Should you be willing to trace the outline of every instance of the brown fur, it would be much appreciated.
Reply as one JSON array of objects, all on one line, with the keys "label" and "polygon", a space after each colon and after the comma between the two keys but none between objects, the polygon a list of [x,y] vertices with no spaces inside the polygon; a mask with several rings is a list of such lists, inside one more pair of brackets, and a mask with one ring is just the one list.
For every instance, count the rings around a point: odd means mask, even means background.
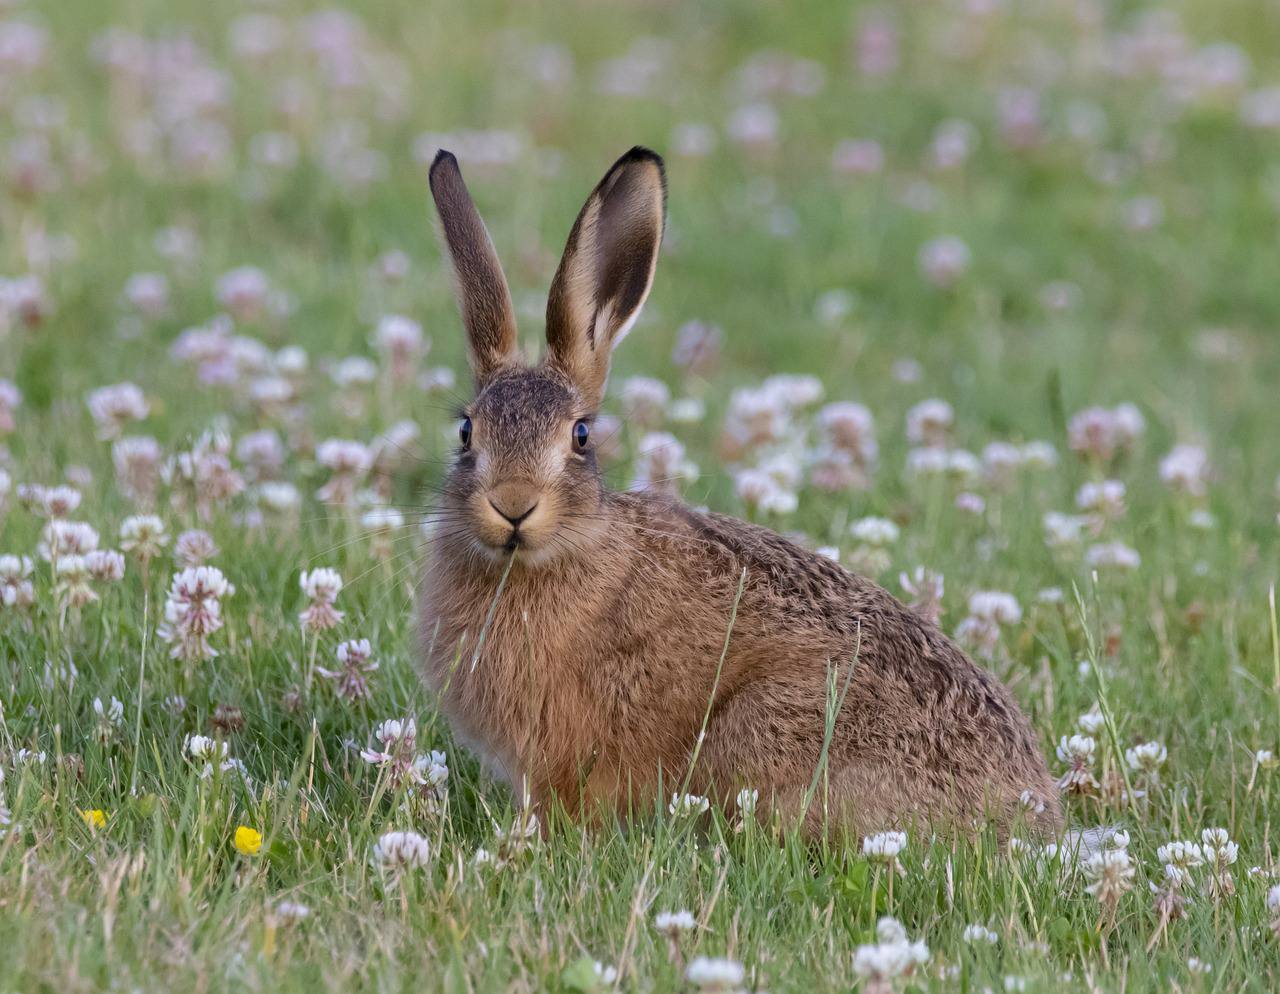
[{"label": "brown fur", "polygon": [[[854,834],[922,820],[939,827],[989,816],[1006,829],[1017,815],[1023,790],[1044,806],[1028,820],[1041,829],[1057,829],[1061,820],[1056,793],[1027,722],[1007,690],[942,634],[874,584],[768,530],[721,515],[698,513],[661,494],[608,492],[601,483],[592,448],[575,441],[575,423],[591,419],[603,388],[609,350],[644,303],[660,238],[663,189],[661,159],[634,149],[610,170],[582,212],[597,218],[596,245],[610,246],[587,277],[563,262],[549,301],[550,355],[534,369],[508,363],[490,371],[468,412],[474,435],[448,475],[420,602],[427,677],[458,736],[518,789],[523,783],[539,804],[555,798],[576,816],[651,810],[658,798],[685,785],[728,806],[741,786],[759,789],[762,809],[800,818],[810,834],[829,824]],[[809,808],[801,810],[821,758],[828,708],[847,689],[831,735],[825,774]],[[602,190],[624,191],[620,202],[601,209]],[[604,328],[604,340],[569,342],[570,333],[586,338]],[[600,351],[603,361],[564,360]],[[581,217],[565,253],[574,254]]]}]

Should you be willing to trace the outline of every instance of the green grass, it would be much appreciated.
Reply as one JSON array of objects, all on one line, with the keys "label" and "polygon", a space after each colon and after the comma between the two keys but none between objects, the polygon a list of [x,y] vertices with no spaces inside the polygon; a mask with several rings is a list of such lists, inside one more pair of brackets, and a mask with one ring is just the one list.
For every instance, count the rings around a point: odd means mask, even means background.
[{"label": "green grass", "polygon": [[[0,494],[0,550],[36,560],[33,609],[0,608],[0,802],[0,991],[161,990],[591,990],[590,959],[617,966],[622,991],[687,990],[681,963],[698,954],[742,961],[752,991],[847,991],[856,984],[851,957],[890,912],[932,950],[930,966],[898,986],[981,991],[1020,977],[1028,990],[1272,990],[1280,986],[1280,944],[1270,931],[1280,771],[1255,770],[1256,749],[1280,750],[1280,652],[1268,603],[1279,561],[1275,382],[1280,381],[1277,133],[1242,126],[1235,94],[1177,108],[1154,75],[1123,79],[1096,69],[1088,53],[1133,24],[1131,4],[1081,28],[1064,2],[991,14],[972,58],[942,55],[962,5],[913,5],[900,11],[901,68],[887,80],[864,79],[852,59],[858,4],[371,4],[361,12],[371,53],[395,57],[400,109],[381,117],[367,88],[336,97],[300,47],[253,66],[232,55],[227,26],[238,13],[260,9],[297,23],[306,5],[64,1],[7,13],[48,27],[48,57],[30,74],[0,68],[3,147],[34,131],[25,97],[54,97],[66,113],[49,131],[57,188],[0,197],[0,275],[25,274],[33,232],[74,238],[75,257],[42,272],[54,310],[39,327],[0,327],[0,372],[25,394],[1,465],[16,486],[93,475],[77,512],[111,548],[134,505],[121,491],[83,399],[92,388],[131,379],[148,394],[150,417],[128,428],[177,453],[213,424],[234,436],[272,426],[292,440],[282,474],[304,494],[298,514],[248,528],[244,495],[202,519],[159,498],[170,535],[202,526],[221,548],[213,561],[233,584],[214,661],[186,666],[157,638],[173,549],[78,612],[65,610],[36,548],[43,520]],[[547,837],[500,871],[471,864],[518,815],[516,800],[453,741],[416,674],[411,596],[419,557],[415,516],[428,505],[449,450],[456,396],[377,381],[356,418],[337,405],[327,361],[363,353],[379,314],[410,313],[433,341],[426,364],[452,367],[465,393],[463,344],[414,137],[473,128],[513,129],[526,144],[511,164],[461,163],[505,264],[530,348],[540,338],[542,297],[581,199],[620,152],[642,142],[668,155],[670,229],[652,300],[615,362],[609,410],[625,377],[646,374],[706,400],[705,421],[671,426],[702,471],[683,491],[690,502],[745,515],[717,442],[732,390],[781,371],[818,375],[830,400],[858,400],[874,412],[881,459],[870,490],[837,494],[802,487],[798,513],[769,523],[850,555],[849,521],[878,514],[902,525],[879,581],[900,595],[899,573],[924,565],[947,576],[942,628],[955,632],[974,590],[1010,590],[1024,608],[989,662],[1025,706],[1056,773],[1055,744],[1103,694],[1114,726],[1098,736],[1097,773],[1124,769],[1124,747],[1158,739],[1169,758],[1143,802],[1071,798],[1073,825],[1123,824],[1138,873],[1110,917],[1076,874],[1010,857],[992,835],[945,843],[914,832],[894,883],[845,843],[814,844],[713,818],[691,826],[656,810],[624,830],[584,830],[554,818]],[[155,38],[184,29],[226,79],[227,106],[207,115],[227,126],[235,166],[207,182],[131,159],[121,142],[135,94],[90,58],[89,42],[114,23]],[[291,417],[261,413],[240,383],[210,389],[167,353],[178,332],[215,314],[214,280],[239,265],[258,265],[295,303],[289,316],[236,327],[273,348],[300,344],[312,357]],[[1040,519],[1105,471],[1068,451],[1067,422],[1079,408],[1128,402],[1144,411],[1147,432],[1106,474],[1127,483],[1127,511],[1102,534],[1140,552],[1140,569],[1090,573],[1080,550],[1050,551]],[[906,475],[905,412],[926,397],[943,397],[955,408],[954,444],[978,452],[990,441],[1051,440],[1061,461],[1002,490],[978,482],[987,510],[978,518],[955,509],[956,484]],[[421,426],[420,453],[394,474],[393,493],[410,518],[381,561],[355,517],[312,497],[325,480],[311,447],[329,436],[367,441],[405,417]],[[724,135],[743,61],[765,48],[815,60],[826,72],[817,96],[765,95],[781,118],[776,148],[748,153]],[[1233,896],[1197,895],[1163,935],[1148,883],[1161,881],[1157,846],[1221,825],[1240,846]],[[420,746],[448,753],[451,790],[442,813],[409,802],[358,757],[377,722],[415,715]],[[1251,87],[1277,84],[1277,8],[1260,0],[1174,3],[1195,46],[1227,39],[1252,58]],[[386,174],[360,196],[347,193],[318,161],[325,130],[341,119],[361,120]],[[351,706],[305,674],[347,638],[370,638],[380,664],[367,701]],[[668,47],[650,95],[609,97],[594,87],[599,64],[646,37]],[[299,632],[299,571],[323,564],[343,573],[342,625],[316,638]],[[1046,136],[1036,149],[1014,151],[998,135],[997,95],[1009,85],[1040,85]],[[218,705],[240,708],[244,727],[220,733],[249,775],[204,778],[182,752],[188,734],[211,734]],[[686,377],[669,358],[680,325],[697,318],[725,328],[723,367],[707,380]],[[1205,445],[1214,470],[1203,499],[1175,495],[1159,480],[1157,461],[1178,441]],[[393,881],[370,861],[379,834],[412,828],[432,840],[431,865]],[[254,196],[249,140],[269,127],[298,137],[301,161]],[[963,169],[935,175],[922,165],[935,125],[953,116],[972,122],[979,141]],[[950,233],[967,242],[973,265],[950,290],[931,287],[916,266],[922,244]],[[132,273],[166,272],[172,301],[165,316],[136,322],[119,296]],[[886,167],[871,177],[833,174],[831,151],[845,137],[880,140]],[[201,253],[186,269],[156,253],[155,231],[177,223],[199,234]],[[705,159],[675,155],[671,129],[688,120],[713,124],[720,143]],[[659,909],[690,909],[700,922],[675,956],[652,922]],[[528,53],[554,42],[573,70],[559,86],[531,80]],[[368,276],[376,257],[395,248],[413,260],[407,280],[387,287]],[[1142,233],[1122,223],[1134,197],[1156,197],[1164,221]],[[1102,139],[1071,138],[1067,120],[1083,104],[1106,113]],[[272,110],[283,81],[298,80],[311,109],[290,120]],[[1046,310],[1041,288],[1062,279],[1079,287],[1076,308]],[[93,699],[123,701],[124,721],[102,742]],[[854,294],[848,316],[825,322],[815,305],[832,288]],[[640,433],[628,427],[611,482],[627,485]],[[257,856],[237,855],[231,839],[240,824],[264,833]],[[275,919],[279,900],[302,901],[312,913],[293,926]],[[1204,330],[1229,329],[1232,355],[1209,355]],[[915,182],[929,183],[932,211],[902,205]],[[973,922],[999,933],[994,946],[962,941]],[[919,362],[919,382],[899,382],[895,361]],[[92,831],[78,811],[103,809],[107,824]],[[1048,586],[1065,591],[1061,605],[1036,601]],[[1108,161],[1122,164],[1114,184],[1097,178]],[[813,440],[806,414],[788,441]],[[18,763],[21,748],[46,753],[44,763]]]}]

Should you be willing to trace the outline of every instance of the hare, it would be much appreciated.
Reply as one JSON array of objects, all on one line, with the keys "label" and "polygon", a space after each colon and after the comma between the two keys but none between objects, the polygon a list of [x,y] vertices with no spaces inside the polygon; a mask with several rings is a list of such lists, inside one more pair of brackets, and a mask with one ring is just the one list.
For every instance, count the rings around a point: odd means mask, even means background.
[{"label": "hare", "polygon": [[636,146],[609,168],[576,219],[548,296],[545,358],[531,367],[520,356],[511,297],[492,244],[451,153],[439,152],[428,176],[455,275],[476,395],[462,414],[456,456],[443,486],[419,602],[426,679],[459,740],[539,807],[554,802],[579,819],[649,813],[668,794],[687,789],[730,809],[740,789],[758,790],[758,818],[779,815],[812,836],[829,828],[853,834],[916,823],[964,829],[987,817],[1006,829],[1022,816],[1038,831],[1055,831],[1062,821],[1055,789],[1027,722],[1005,686],[975,664],[940,631],[872,582],[755,524],[689,508],[668,494],[610,491],[602,482],[592,425],[605,391],[611,353],[633,326],[652,285],[665,222],[666,176],[659,155]]}]

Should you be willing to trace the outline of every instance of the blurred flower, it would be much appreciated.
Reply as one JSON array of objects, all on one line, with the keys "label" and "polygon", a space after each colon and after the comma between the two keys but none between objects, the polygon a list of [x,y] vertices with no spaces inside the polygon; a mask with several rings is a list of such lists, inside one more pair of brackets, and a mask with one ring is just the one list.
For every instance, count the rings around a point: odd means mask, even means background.
[{"label": "blurred flower", "polygon": [[107,820],[107,815],[105,811],[101,809],[85,809],[78,811],[82,819],[90,829],[97,830],[105,827]]},{"label": "blurred flower", "polygon": [[968,271],[971,261],[971,253],[966,243],[956,236],[942,236],[925,243],[920,249],[917,262],[922,275],[934,286],[945,289],[951,287]]},{"label": "blurred flower", "polygon": [[150,407],[141,389],[133,383],[126,382],[96,389],[88,395],[87,403],[91,414],[97,426],[99,438],[110,440],[118,437],[122,427],[130,421],[143,419],[148,416]]},{"label": "blurred flower", "polygon": [[211,535],[202,530],[196,529],[182,532],[175,541],[174,552],[175,559],[180,568],[190,568],[203,565],[210,559],[218,555],[219,550]]},{"label": "blurred flower", "polygon": [[153,503],[160,479],[160,469],[163,453],[157,440],[148,436],[127,436],[116,440],[112,447],[112,458],[118,487],[124,496],[139,505],[147,506]]},{"label": "blurred flower", "polygon": [[927,570],[922,566],[918,566],[910,576],[904,572],[899,575],[899,582],[905,592],[912,598],[908,605],[910,609],[930,623],[936,625],[940,621],[945,584],[943,575]]},{"label": "blurred flower", "polygon": [[745,970],[741,963],[728,959],[699,956],[691,961],[685,971],[685,979],[701,991],[720,992],[728,992],[737,988],[742,984],[745,976]]},{"label": "blurred flower", "polygon": [[1131,888],[1135,870],[1127,849],[1107,849],[1094,853],[1084,862],[1082,869],[1088,883],[1086,891],[1096,897],[1108,915],[1113,915],[1120,898]]},{"label": "blurred flower", "polygon": [[422,868],[430,863],[432,853],[430,845],[427,839],[415,832],[409,831],[393,831],[381,835],[375,844],[372,852],[375,863],[392,872]]},{"label": "blurred flower", "polygon": [[33,571],[33,563],[29,557],[3,553],[0,557],[0,605],[6,608],[23,609],[31,607],[35,601],[34,588],[29,578]]},{"label": "blurred flower", "polygon": [[120,543],[121,549],[136,556],[144,565],[160,554],[169,541],[164,522],[154,515],[139,515],[128,517],[122,522],[120,532]]}]

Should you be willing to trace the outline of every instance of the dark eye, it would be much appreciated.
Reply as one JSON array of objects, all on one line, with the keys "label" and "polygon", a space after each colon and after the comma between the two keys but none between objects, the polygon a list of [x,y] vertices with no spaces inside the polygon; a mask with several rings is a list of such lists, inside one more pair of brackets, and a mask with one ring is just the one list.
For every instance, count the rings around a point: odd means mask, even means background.
[{"label": "dark eye", "polygon": [[574,424],[573,431],[573,437],[576,448],[579,450],[585,449],[589,441],[590,431],[588,423],[584,420],[579,420]]},{"label": "dark eye", "polygon": [[472,423],[470,417],[464,417],[461,422],[459,428],[459,436],[461,445],[464,450],[469,449],[472,435]]}]

